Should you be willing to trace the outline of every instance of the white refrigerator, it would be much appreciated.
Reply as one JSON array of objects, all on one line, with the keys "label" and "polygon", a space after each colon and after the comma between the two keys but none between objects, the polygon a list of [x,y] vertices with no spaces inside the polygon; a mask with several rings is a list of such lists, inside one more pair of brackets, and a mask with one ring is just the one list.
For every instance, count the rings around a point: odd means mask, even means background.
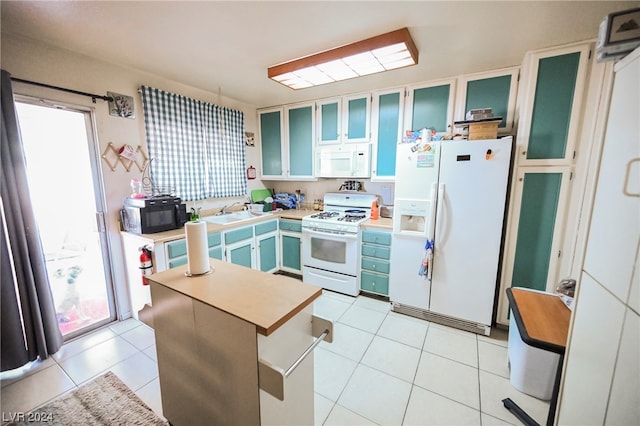
[{"label": "white refrigerator", "polygon": [[398,145],[397,155],[389,295],[394,311],[403,313],[474,332],[489,335],[492,320],[503,231],[505,206],[512,152],[512,137],[499,139],[472,141],[438,141],[422,143],[403,143]]}]

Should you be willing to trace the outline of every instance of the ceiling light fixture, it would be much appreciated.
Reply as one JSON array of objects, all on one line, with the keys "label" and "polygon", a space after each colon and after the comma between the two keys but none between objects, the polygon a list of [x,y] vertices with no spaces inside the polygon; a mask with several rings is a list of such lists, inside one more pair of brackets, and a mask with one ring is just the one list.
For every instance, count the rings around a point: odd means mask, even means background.
[{"label": "ceiling light fixture", "polygon": [[353,43],[277,65],[268,68],[268,77],[280,83],[293,89],[300,89],[404,67],[418,64],[418,51],[406,27],[398,30]]}]

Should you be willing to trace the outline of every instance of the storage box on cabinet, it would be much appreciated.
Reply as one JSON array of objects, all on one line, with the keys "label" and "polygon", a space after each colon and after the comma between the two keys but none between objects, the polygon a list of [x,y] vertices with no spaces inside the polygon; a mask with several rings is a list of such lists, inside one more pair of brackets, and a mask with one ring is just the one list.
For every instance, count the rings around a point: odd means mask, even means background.
[{"label": "storage box on cabinet", "polygon": [[390,251],[390,247],[392,239],[391,233],[382,231],[374,231],[364,230],[362,236],[360,287],[362,291],[388,296],[390,263],[389,265]]},{"label": "storage box on cabinet", "polygon": [[279,225],[280,227],[280,254],[281,252],[280,270],[297,274],[302,274],[301,265],[301,221],[295,220],[280,219]]}]

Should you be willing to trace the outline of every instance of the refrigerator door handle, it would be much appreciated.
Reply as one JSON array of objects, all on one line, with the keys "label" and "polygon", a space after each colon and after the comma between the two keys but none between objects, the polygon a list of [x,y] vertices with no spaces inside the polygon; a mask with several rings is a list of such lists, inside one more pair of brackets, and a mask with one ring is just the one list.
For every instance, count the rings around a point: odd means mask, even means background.
[{"label": "refrigerator door handle", "polygon": [[436,236],[436,232],[441,226],[441,222],[444,208],[445,198],[445,184],[440,182],[438,189],[437,207],[436,214],[436,228],[434,228],[434,255],[435,253],[435,241],[436,237],[440,238],[440,232]]},{"label": "refrigerator door handle", "polygon": [[437,199],[437,183],[433,182],[431,185],[431,189],[430,198],[431,202],[429,206],[428,219],[428,227],[426,235],[427,235],[427,239],[432,240],[434,239],[435,228],[436,218],[435,216]]}]

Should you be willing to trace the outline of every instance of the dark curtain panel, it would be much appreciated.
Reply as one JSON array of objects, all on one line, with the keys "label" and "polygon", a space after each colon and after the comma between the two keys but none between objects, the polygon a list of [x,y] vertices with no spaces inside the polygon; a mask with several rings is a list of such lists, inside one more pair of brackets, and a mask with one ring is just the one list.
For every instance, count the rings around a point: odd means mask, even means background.
[{"label": "dark curtain panel", "polygon": [[17,368],[38,358],[43,359],[56,352],[64,342],[58,327],[54,303],[49,284],[44,255],[31,204],[27,182],[25,158],[14,103],[10,74],[1,70],[1,148],[0,152],[1,174],[1,191],[0,206],[2,210],[2,225],[0,278],[1,326],[1,350],[0,363],[1,371]]}]

